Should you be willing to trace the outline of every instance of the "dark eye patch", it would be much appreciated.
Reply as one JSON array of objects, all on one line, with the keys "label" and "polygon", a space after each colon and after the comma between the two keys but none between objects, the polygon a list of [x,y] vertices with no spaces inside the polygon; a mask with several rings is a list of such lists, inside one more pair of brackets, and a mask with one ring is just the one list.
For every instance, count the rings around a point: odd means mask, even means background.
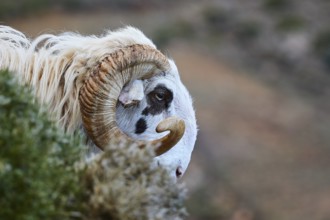
[{"label": "dark eye patch", "polygon": [[147,99],[148,107],[147,107],[143,110],[142,114],[147,116],[148,114],[155,115],[162,113],[163,111],[168,109],[173,99],[173,92],[166,87],[166,86],[162,84],[158,84],[154,89],[154,90],[147,94]]}]

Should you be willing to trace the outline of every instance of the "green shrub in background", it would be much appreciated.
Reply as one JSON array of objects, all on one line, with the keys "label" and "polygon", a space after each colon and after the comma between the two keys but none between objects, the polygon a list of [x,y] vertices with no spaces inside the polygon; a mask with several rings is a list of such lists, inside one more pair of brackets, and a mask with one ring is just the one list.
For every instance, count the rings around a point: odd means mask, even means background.
[{"label": "green shrub in background", "polygon": [[54,8],[54,7],[69,10],[74,10],[81,9],[82,7],[82,3],[84,3],[87,1],[73,0],[59,0],[55,1],[49,0],[14,0],[16,1],[8,0],[1,0],[0,3],[0,19],[16,17],[20,17],[41,12],[47,10]]},{"label": "green shrub in background", "polygon": [[202,17],[205,24],[208,28],[211,33],[214,34],[221,34],[231,29],[233,20],[230,16],[230,13],[226,10],[220,7],[207,7],[203,9],[202,13]]},{"label": "green shrub in background", "polygon": [[326,29],[328,30],[324,30],[317,34],[313,42],[314,50],[316,53],[320,58],[328,69],[330,69],[330,29]]},{"label": "green shrub in background", "polygon": [[163,26],[157,29],[156,30],[153,34],[152,38],[155,43],[158,47],[163,48],[168,44],[170,43],[170,41],[176,38],[190,39],[194,37],[195,35],[195,31],[193,25],[189,22],[184,20],[180,20],[173,23],[166,25]]},{"label": "green shrub in background", "polygon": [[303,30],[305,26],[305,22],[303,18],[299,16],[295,15],[288,15],[280,18],[276,25],[277,30],[284,32],[296,31]]},{"label": "green shrub in background", "polygon": [[291,4],[291,1],[289,0],[264,0],[264,2],[263,4],[265,9],[270,11],[279,12],[284,11],[282,10],[288,9]]},{"label": "green shrub in background", "polygon": [[253,40],[254,40],[260,35],[261,31],[261,26],[258,22],[250,20],[247,20],[243,22],[238,22],[235,26],[235,27],[233,31],[234,36],[242,43],[249,43]]},{"label": "green shrub in background", "polygon": [[185,191],[183,186],[174,182],[163,168],[151,166],[152,159],[154,155],[151,145],[141,151],[136,145],[119,140],[113,140],[103,154],[98,155],[95,159],[85,164],[82,155],[85,150],[78,136],[69,137],[54,126],[44,111],[40,111],[40,106],[34,102],[29,90],[24,87],[19,86],[7,71],[0,71],[0,205],[0,219],[8,220],[63,219],[117,220],[144,219],[182,219],[186,214],[184,206]]}]

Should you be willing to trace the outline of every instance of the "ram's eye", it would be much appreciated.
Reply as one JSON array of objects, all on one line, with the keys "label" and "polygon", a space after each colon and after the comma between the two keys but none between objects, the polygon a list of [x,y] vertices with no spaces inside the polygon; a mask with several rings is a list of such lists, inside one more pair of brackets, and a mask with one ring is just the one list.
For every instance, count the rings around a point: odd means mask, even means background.
[{"label": "ram's eye", "polygon": [[164,94],[160,93],[155,93],[155,98],[159,101],[165,100],[164,99]]},{"label": "ram's eye", "polygon": [[152,91],[147,94],[147,100],[148,106],[143,112],[144,116],[149,114],[154,115],[161,114],[164,110],[168,110],[173,99],[173,92],[166,87],[162,84],[158,84]]}]

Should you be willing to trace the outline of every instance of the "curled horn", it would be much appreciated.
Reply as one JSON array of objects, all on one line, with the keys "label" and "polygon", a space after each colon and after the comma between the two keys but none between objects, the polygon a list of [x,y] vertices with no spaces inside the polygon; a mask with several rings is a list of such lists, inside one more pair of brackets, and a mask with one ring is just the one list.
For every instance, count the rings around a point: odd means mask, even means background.
[{"label": "curled horn", "polygon": [[[116,138],[121,137],[137,143],[142,147],[149,143],[143,141],[133,140],[121,131],[116,122],[116,109],[117,101],[121,91],[126,84],[132,80],[139,79],[146,79],[151,77],[155,74],[168,71],[170,67],[168,60],[161,52],[149,46],[136,44],[115,51],[104,58],[86,79],[80,90],[79,95],[80,109],[82,116],[83,125],[88,135],[97,147],[104,150],[111,138]],[[157,157],[170,149],[182,138],[185,128],[183,120],[175,117],[171,117],[161,122],[157,127],[156,131],[159,132],[169,131],[169,134],[158,140],[150,141],[157,147],[155,150]]]}]

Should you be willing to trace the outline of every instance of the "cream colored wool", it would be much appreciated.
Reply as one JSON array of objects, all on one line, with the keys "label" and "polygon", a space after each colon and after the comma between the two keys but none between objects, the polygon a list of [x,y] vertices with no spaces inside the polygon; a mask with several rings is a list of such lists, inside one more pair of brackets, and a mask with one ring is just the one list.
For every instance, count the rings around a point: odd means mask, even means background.
[{"label": "cream colored wool", "polygon": [[41,102],[48,105],[51,115],[55,121],[68,132],[73,132],[82,124],[81,120],[78,97],[83,81],[90,70],[94,68],[102,58],[116,50],[125,46],[136,44],[145,44],[155,48],[154,44],[141,32],[133,27],[129,27],[113,32],[107,32],[103,37],[89,36],[83,36],[71,33],[67,33],[57,36],[48,34],[42,35],[32,41],[29,40],[26,36],[14,29],[6,26],[0,26],[0,69],[7,69],[15,73],[22,75],[17,78],[24,84],[28,84],[32,87],[35,94]]}]

